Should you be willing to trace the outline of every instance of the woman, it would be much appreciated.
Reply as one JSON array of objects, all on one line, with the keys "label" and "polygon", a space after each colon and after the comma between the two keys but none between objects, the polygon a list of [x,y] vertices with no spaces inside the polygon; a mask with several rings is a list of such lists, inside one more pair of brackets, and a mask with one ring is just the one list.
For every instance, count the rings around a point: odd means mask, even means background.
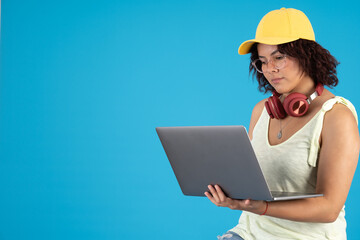
[{"label": "woman", "polygon": [[239,54],[251,53],[250,71],[254,73],[259,83],[259,90],[273,91],[273,96],[260,102],[254,107],[249,128],[249,135],[270,189],[275,191],[308,192],[322,193],[323,197],[288,201],[270,202],[250,200],[237,200],[226,197],[219,186],[208,186],[209,190],[205,194],[215,205],[243,211],[238,225],[217,239],[303,239],[346,239],[346,226],[344,206],[356,168],[360,145],[356,111],[351,103],[344,98],[335,96],[322,86],[337,86],[336,67],[338,63],[329,52],[316,43],[312,27],[307,17],[300,10],[283,8],[270,12],[264,16],[258,26],[255,39],[244,42],[239,48]]}]

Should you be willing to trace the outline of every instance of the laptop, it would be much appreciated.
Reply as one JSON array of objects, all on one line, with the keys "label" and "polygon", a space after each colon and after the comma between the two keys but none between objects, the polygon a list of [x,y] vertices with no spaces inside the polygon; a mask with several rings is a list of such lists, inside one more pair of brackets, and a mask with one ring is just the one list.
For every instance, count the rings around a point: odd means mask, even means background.
[{"label": "laptop", "polygon": [[318,197],[323,196],[323,194],[309,193],[283,192],[274,192],[270,191],[260,166],[253,149],[246,130],[244,126],[193,126],[189,127],[157,127],[156,130],[166,154],[182,191],[184,195],[195,196],[205,196],[204,192],[208,191],[208,184],[214,185],[218,184],[227,196],[234,199],[247,199],[273,201]]}]

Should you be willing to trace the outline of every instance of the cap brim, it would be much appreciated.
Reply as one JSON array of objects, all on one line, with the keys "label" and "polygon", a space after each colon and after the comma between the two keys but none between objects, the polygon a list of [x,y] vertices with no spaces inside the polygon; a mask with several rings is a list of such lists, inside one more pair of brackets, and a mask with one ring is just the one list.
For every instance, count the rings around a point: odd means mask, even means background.
[{"label": "cap brim", "polygon": [[271,45],[276,45],[290,42],[300,39],[298,38],[258,38],[260,39],[256,39],[248,40],[246,41],[241,44],[238,50],[238,53],[241,55],[245,55],[245,54],[249,53],[251,46],[255,43],[261,43]]}]

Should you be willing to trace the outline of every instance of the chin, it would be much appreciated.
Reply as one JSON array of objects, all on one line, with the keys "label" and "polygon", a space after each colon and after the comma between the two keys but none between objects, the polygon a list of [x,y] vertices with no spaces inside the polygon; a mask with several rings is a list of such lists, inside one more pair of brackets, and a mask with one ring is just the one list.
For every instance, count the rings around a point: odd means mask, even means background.
[{"label": "chin", "polygon": [[280,94],[283,94],[287,92],[282,88],[280,87],[274,87],[275,91]]},{"label": "chin", "polygon": [[291,92],[292,91],[288,88],[283,87],[278,85],[279,86],[273,86],[276,92],[282,95],[283,94],[287,94]]}]

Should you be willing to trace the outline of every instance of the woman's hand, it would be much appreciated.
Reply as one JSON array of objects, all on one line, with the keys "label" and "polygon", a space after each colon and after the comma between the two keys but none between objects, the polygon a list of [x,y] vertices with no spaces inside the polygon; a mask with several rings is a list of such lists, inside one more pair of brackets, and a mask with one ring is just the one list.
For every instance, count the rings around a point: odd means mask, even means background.
[{"label": "woman's hand", "polygon": [[234,210],[240,210],[252,212],[257,214],[261,214],[265,212],[267,206],[266,205],[265,201],[259,201],[247,199],[245,200],[238,200],[227,197],[222,190],[219,185],[211,186],[213,185],[208,185],[209,192],[205,192],[206,197],[208,197],[211,202],[220,207],[227,207]]}]

